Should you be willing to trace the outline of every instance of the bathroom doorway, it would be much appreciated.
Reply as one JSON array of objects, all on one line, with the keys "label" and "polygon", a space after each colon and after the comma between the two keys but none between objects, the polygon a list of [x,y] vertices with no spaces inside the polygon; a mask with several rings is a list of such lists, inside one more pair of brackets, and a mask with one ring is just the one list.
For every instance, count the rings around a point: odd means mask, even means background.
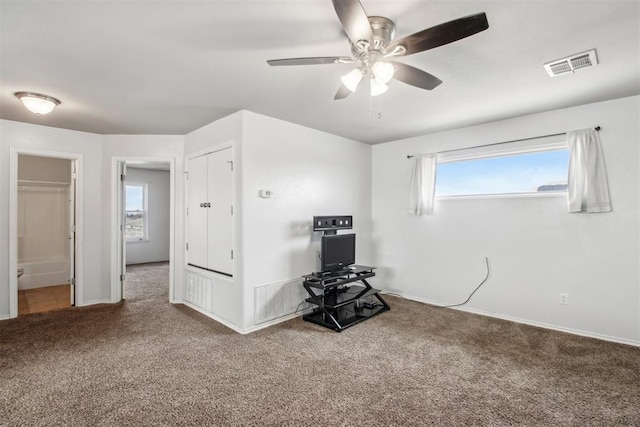
[{"label": "bathroom doorway", "polygon": [[77,161],[73,159],[26,153],[17,153],[16,222],[17,288],[17,315],[48,311],[69,307],[75,305],[76,265],[76,178]]}]

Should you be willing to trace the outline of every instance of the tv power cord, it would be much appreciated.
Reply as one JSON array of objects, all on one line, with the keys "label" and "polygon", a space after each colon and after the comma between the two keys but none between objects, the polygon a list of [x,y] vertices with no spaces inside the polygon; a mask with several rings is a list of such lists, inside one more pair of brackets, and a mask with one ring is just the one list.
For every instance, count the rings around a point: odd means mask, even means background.
[{"label": "tv power cord", "polygon": [[[478,285],[471,293],[465,301],[461,303],[447,305],[443,305],[432,303],[427,304],[437,307],[444,308],[449,308],[461,306],[466,304],[471,298],[480,288],[488,279],[490,275],[490,268],[489,264],[488,257],[485,256],[486,270],[486,274],[484,278]],[[383,294],[397,296],[401,298],[405,297],[397,293],[389,292],[383,292]]]},{"label": "tv power cord", "polygon": [[439,307],[446,308],[456,307],[461,306],[466,304],[476,292],[488,279],[490,275],[490,268],[489,264],[488,257],[485,257],[486,269],[486,276],[472,292],[464,302],[456,304],[444,305],[438,305]]}]

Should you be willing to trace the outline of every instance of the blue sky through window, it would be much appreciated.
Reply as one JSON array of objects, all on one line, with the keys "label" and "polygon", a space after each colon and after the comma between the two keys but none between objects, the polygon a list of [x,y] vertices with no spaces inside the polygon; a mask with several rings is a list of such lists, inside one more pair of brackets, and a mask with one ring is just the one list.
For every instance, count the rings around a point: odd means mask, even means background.
[{"label": "blue sky through window", "polygon": [[569,151],[565,149],[520,154],[441,163],[437,164],[436,189],[436,196],[474,195],[491,194],[526,193],[537,192],[539,187],[545,185],[567,185]]},{"label": "blue sky through window", "polygon": [[142,211],[144,208],[144,186],[126,185],[126,211]]}]

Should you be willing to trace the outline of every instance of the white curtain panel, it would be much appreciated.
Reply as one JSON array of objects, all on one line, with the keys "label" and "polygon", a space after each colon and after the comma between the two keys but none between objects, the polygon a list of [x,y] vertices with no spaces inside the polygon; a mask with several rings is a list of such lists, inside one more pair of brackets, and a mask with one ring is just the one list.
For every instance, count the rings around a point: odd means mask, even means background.
[{"label": "white curtain panel", "polygon": [[409,213],[415,215],[433,215],[435,188],[437,158],[437,154],[433,153],[416,155],[413,158],[413,168],[411,176],[409,203]]},{"label": "white curtain panel", "polygon": [[570,153],[568,183],[568,212],[578,212],[597,213],[608,212],[612,211],[603,152],[598,133],[595,129],[590,128],[568,132],[567,134]]}]

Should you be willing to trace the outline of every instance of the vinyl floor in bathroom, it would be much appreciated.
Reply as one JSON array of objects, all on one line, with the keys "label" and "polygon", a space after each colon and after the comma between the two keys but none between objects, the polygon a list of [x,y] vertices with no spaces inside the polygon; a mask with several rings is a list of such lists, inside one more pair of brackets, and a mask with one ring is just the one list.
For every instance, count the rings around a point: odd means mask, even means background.
[{"label": "vinyl floor in bathroom", "polygon": [[66,284],[40,288],[22,290],[18,292],[18,311],[19,315],[43,312],[61,309],[70,306],[70,285]]}]

